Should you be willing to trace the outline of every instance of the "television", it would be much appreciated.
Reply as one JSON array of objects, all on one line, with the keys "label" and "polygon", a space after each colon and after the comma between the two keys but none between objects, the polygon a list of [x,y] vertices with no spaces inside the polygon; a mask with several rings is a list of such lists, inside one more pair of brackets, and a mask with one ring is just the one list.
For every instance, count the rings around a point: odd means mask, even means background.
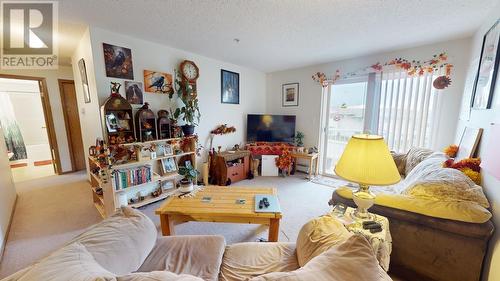
[{"label": "television", "polygon": [[296,115],[270,115],[248,114],[247,117],[247,142],[263,141],[268,142],[282,142],[293,143],[294,141],[295,131]]}]

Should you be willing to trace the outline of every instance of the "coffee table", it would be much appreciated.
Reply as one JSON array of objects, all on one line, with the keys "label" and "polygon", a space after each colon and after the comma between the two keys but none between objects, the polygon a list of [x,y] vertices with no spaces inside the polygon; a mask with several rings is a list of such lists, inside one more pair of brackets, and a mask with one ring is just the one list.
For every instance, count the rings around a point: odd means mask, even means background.
[{"label": "coffee table", "polygon": [[[162,234],[165,236],[174,235],[174,225],[179,223],[193,221],[214,222],[260,224],[269,226],[269,231],[268,242],[275,242],[278,240],[279,230],[279,225],[282,214],[277,212],[273,213],[259,213],[255,212],[255,195],[260,194],[278,195],[275,188],[222,187],[218,186],[207,186],[202,190],[197,192],[195,196],[186,198],[181,198],[174,196],[167,199],[162,206],[154,212],[160,216]],[[239,204],[236,202],[240,199],[245,199],[245,204]],[[209,197],[210,201],[205,199]]]}]

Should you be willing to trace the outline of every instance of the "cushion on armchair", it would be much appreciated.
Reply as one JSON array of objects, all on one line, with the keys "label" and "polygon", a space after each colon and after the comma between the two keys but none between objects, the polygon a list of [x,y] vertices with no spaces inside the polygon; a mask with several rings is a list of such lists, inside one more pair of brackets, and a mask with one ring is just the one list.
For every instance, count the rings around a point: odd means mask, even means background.
[{"label": "cushion on armchair", "polygon": [[153,271],[151,272],[143,272],[133,273],[126,275],[117,277],[115,281],[205,281],[198,277],[184,274],[178,275],[174,273],[166,271]]},{"label": "cushion on armchair", "polygon": [[303,266],[315,257],[321,254],[332,247],[343,242],[352,235],[339,220],[335,219],[329,215],[325,215],[311,220],[302,227],[297,238],[297,256],[299,265]]},{"label": "cushion on armchair", "polygon": [[374,255],[373,250],[369,242],[362,235],[354,235],[345,242],[331,248],[325,252],[313,258],[303,267],[291,272],[276,272],[266,274],[250,279],[252,281],[307,281],[311,280],[320,281],[336,281],[355,280],[372,281],[391,280],[389,276],[379,267],[378,262]]}]

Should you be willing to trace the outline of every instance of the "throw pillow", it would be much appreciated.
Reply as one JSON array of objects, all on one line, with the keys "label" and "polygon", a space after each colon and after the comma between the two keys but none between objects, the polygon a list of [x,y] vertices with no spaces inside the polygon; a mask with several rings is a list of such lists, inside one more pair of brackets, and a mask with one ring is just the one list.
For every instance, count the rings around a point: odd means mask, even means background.
[{"label": "throw pillow", "polygon": [[300,266],[304,266],[309,261],[334,246],[344,241],[352,235],[344,226],[341,222],[329,215],[325,215],[311,220],[302,227],[298,235],[296,244],[297,250],[297,258]]},{"label": "throw pillow", "polygon": [[381,270],[375,257],[371,246],[367,240],[361,235],[354,235],[342,244],[333,247],[322,254],[314,258],[303,267],[297,270],[290,272],[276,272],[266,274],[250,279],[252,281],[308,281],[312,280],[319,281],[337,281],[356,280],[371,281],[390,280],[390,278]]},{"label": "throw pillow", "polygon": [[406,162],[405,175],[408,175],[413,169],[415,167],[422,161],[430,156],[430,155],[434,153],[432,150],[423,148],[418,148],[414,147],[409,150],[406,157]]},{"label": "throw pillow", "polygon": [[154,271],[150,272],[133,273],[126,275],[117,277],[116,280],[119,281],[203,281],[203,279],[192,275],[184,274],[178,275],[174,273],[166,271]]}]

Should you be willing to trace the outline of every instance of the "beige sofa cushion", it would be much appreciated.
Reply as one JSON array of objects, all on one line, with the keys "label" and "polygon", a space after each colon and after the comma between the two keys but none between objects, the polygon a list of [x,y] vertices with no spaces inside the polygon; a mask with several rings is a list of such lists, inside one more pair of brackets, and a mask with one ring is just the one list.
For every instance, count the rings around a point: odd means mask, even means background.
[{"label": "beige sofa cushion", "polygon": [[79,243],[73,243],[55,252],[46,258],[39,261],[31,267],[20,276],[17,274],[7,278],[7,280],[28,281],[91,281],[95,280],[104,281],[110,281],[115,280],[115,275],[101,267],[95,260],[93,256],[89,253],[83,245]]},{"label": "beige sofa cushion", "polygon": [[146,272],[164,270],[179,274],[187,274],[194,275],[209,281],[213,280],[217,280],[220,267],[225,247],[225,239],[221,236],[203,236],[187,235],[184,236],[160,237],[151,252],[142,265],[138,270],[140,272]]},{"label": "beige sofa cushion", "polygon": [[118,281],[202,281],[204,280],[195,276],[183,274],[182,275],[178,275],[174,273],[166,271],[154,271],[152,272],[148,272],[132,273],[124,276],[120,276],[115,279]]},{"label": "beige sofa cushion", "polygon": [[247,243],[240,243],[227,246],[225,251],[222,265],[220,270],[219,281],[234,281],[247,280],[253,277],[272,272],[282,272],[291,271],[299,268],[296,255],[295,243],[271,243],[249,242]]},{"label": "beige sofa cushion", "polygon": [[333,247],[322,254],[312,259],[303,267],[297,270],[290,272],[278,272],[266,274],[251,279],[251,281],[308,281],[312,280],[317,281],[338,281],[357,280],[370,281],[391,280],[389,276],[379,267],[377,260],[374,255],[372,248],[368,241],[362,235],[354,235],[342,244]]},{"label": "beige sofa cushion", "polygon": [[341,222],[328,215],[326,215],[311,220],[302,227],[298,235],[296,244],[297,250],[297,258],[300,266],[304,266],[308,261],[321,254],[330,248],[344,241],[352,235],[344,226]]},{"label": "beige sofa cushion", "polygon": [[113,216],[93,226],[72,241],[81,243],[95,259],[97,263],[107,270],[117,275],[127,274],[136,271],[144,261],[156,242],[157,236],[157,231],[156,227],[153,223],[146,215],[139,211],[128,207],[124,207]]}]

